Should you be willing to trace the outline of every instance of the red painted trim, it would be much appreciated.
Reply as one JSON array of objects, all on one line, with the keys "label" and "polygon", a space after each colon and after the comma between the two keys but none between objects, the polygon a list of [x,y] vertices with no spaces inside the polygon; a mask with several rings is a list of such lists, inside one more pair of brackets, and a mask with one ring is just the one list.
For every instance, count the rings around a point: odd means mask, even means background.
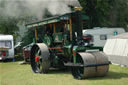
[{"label": "red painted trim", "polygon": [[75,51],[73,49],[73,56],[75,56]]}]

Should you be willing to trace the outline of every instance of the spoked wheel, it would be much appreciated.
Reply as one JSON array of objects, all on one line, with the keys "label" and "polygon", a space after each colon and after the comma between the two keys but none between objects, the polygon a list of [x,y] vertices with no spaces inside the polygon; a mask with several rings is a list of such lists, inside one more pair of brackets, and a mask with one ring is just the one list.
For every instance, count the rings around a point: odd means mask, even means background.
[{"label": "spoked wheel", "polygon": [[49,51],[46,45],[45,44],[41,44],[40,43],[33,45],[33,46],[31,50],[31,55],[30,60],[32,69],[34,73],[47,73],[50,67],[49,53]]}]

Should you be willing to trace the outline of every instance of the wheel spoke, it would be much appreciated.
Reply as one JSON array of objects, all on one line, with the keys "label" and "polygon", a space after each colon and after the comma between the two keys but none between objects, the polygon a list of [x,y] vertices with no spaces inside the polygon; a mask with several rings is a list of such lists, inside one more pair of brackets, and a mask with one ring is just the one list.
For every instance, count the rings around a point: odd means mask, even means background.
[{"label": "wheel spoke", "polygon": [[[80,79],[82,79],[84,76],[84,68],[83,67],[79,67],[75,68],[77,67],[72,67],[72,74],[75,78]],[[83,64],[83,61],[80,55],[76,55],[79,57],[77,57],[77,61],[75,62]]]},{"label": "wheel spoke", "polygon": [[41,50],[40,49],[36,49],[35,58],[35,60],[37,67],[38,72],[41,72],[42,68],[42,63]]}]

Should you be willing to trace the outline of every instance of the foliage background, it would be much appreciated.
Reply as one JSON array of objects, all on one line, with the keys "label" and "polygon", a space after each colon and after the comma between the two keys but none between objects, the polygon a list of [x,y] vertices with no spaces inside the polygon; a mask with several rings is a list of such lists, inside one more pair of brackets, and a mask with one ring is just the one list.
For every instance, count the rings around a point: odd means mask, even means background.
[{"label": "foliage background", "polygon": [[[95,27],[123,27],[127,32],[128,30],[128,0],[78,0],[82,6],[83,8],[82,13],[88,15],[90,19],[89,20],[87,26],[86,25],[85,29],[89,29]],[[8,17],[10,16],[6,17],[2,16],[2,13],[0,13],[0,34],[10,34],[14,36],[14,40],[15,39],[19,36],[18,34],[18,30],[19,30],[18,26],[20,23],[26,21],[24,22],[32,21],[32,17],[33,18],[29,13],[29,18],[28,16],[25,12],[24,14],[26,14],[21,17]],[[23,37],[22,42],[24,42],[23,46],[24,46],[31,43],[33,40],[34,35],[34,31],[33,30],[29,30],[25,33],[24,34],[25,36]],[[47,17],[51,16],[51,15],[46,9],[45,17]],[[0,4],[1,4],[0,6],[3,6],[1,2]]]}]

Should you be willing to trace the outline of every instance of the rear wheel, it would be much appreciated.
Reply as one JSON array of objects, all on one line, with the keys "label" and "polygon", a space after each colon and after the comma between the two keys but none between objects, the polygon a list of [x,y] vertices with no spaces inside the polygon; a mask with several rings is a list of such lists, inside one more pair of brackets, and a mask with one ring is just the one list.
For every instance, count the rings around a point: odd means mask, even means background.
[{"label": "rear wheel", "polygon": [[45,44],[41,44],[40,43],[33,45],[33,46],[31,50],[31,54],[30,61],[32,69],[34,73],[47,73],[50,67],[49,55],[49,51],[46,45]]}]

